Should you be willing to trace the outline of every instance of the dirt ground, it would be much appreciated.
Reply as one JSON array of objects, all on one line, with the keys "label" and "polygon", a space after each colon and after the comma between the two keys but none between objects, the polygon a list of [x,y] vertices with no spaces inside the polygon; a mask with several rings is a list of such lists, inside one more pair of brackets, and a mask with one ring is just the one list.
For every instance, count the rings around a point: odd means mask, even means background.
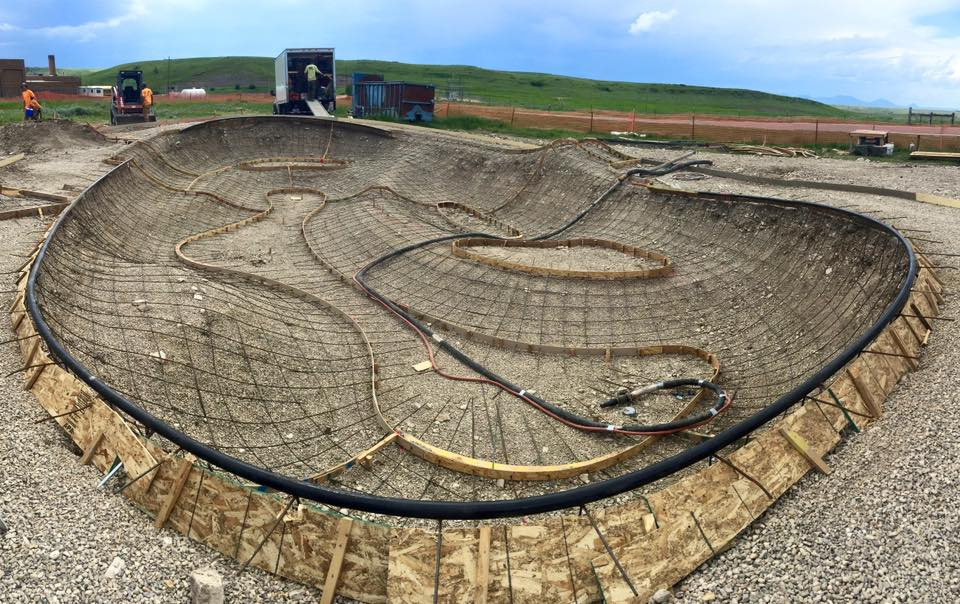
[{"label": "dirt ground", "polygon": [[[125,131],[121,141],[111,140],[90,129],[46,122],[43,131],[2,130],[0,134],[6,153],[27,152],[29,157],[0,171],[0,181],[4,186],[61,194],[82,189],[113,168],[102,161],[123,152],[131,145],[127,141],[155,136],[160,129]],[[905,165],[823,159],[780,158],[776,159],[703,154],[725,169],[754,174],[868,184],[954,196],[960,195],[955,168],[923,165]],[[949,209],[868,196],[749,185],[716,178],[699,179],[692,182],[681,177],[664,177],[664,182],[683,188],[780,196],[793,199],[809,199],[861,211],[917,233],[926,251],[934,253],[953,250],[952,231],[943,226],[953,220]],[[526,380],[549,375],[549,382],[568,380],[572,388],[558,393],[557,399],[573,406],[576,399],[588,393],[592,401],[622,386],[635,386],[651,375],[678,374],[696,370],[696,364],[683,359],[664,359],[662,365],[633,365],[626,361],[604,378],[619,385],[588,384],[593,371],[588,364],[573,368],[563,363],[532,363],[519,354],[496,352],[479,348],[471,352],[502,371],[517,370]],[[290,253],[294,268],[289,278],[302,287],[305,280],[318,280],[322,277],[308,273],[298,264],[309,250],[294,251],[268,242],[296,224],[297,210],[285,216],[283,208],[264,227],[271,227],[256,239],[236,239],[234,252],[228,237],[214,248],[198,242],[194,252],[198,258],[228,266],[242,265],[251,270],[267,271],[282,264],[279,254]],[[463,419],[475,413],[474,401],[468,400],[451,408],[442,408],[441,401],[456,394],[446,390],[439,379],[432,398],[420,402],[400,401],[390,411],[399,423],[406,422],[424,436],[449,437],[448,445],[461,430],[460,426],[491,426],[495,423]],[[6,468],[6,482],[13,490],[0,497],[0,520],[18,519],[23,505],[32,505],[36,515],[58,518],[56,531],[73,530],[68,540],[83,541],[95,527],[69,516],[83,512],[70,507],[64,512],[55,492],[40,502],[17,488],[30,482],[16,478],[18,470]],[[37,446],[45,447],[52,464],[46,470],[55,474],[59,482],[79,484],[78,489],[89,489],[91,471],[63,461],[64,442],[50,436],[55,433],[48,423],[36,428],[24,427],[27,439],[41,439]],[[9,246],[5,251],[10,261],[26,255],[47,223],[32,218],[0,223],[0,232]],[[253,579],[234,582],[237,597],[262,598],[268,593],[280,598],[310,597],[309,591],[279,582],[275,587],[269,578],[257,576]],[[462,484],[440,479],[425,483],[413,481],[408,488],[420,490],[423,497],[478,496],[487,488],[467,479]],[[555,461],[575,452],[557,444],[534,442],[525,462]],[[170,567],[163,547],[149,554],[155,566],[177,576],[176,585],[182,584],[184,570],[181,562]],[[460,433],[462,453],[477,454],[478,448],[496,451],[497,438],[485,443],[478,438]],[[25,416],[39,411],[28,397],[9,392],[21,425]],[[42,577],[19,584],[28,596],[48,597]],[[211,285],[185,283],[183,295],[217,297],[216,290],[203,291]],[[209,558],[194,545],[177,539],[177,547],[189,552],[189,560]],[[647,410],[650,418],[662,417],[669,410],[670,401],[662,401]],[[6,366],[15,367],[19,359],[12,346],[0,348]],[[605,268],[619,259],[602,255],[581,266]],[[328,251],[328,263],[335,268],[354,267],[354,259],[332,257]],[[644,158],[661,159],[677,156],[675,151],[643,150]],[[54,547],[52,540],[42,535],[23,548]],[[78,559],[76,568],[77,576],[97,575]],[[519,258],[525,262],[558,262],[547,258],[533,258],[528,254]],[[398,293],[416,297],[417,291],[394,285]],[[124,498],[109,498],[110,506],[128,506]],[[62,550],[43,550],[48,559],[62,555]],[[24,200],[0,198],[0,204],[23,204]],[[270,253],[249,254],[250,249],[270,248]],[[163,598],[164,590],[163,581],[158,579],[157,594]],[[493,393],[477,392],[477,400],[485,400]],[[388,201],[379,199],[371,201],[371,209]],[[523,416],[507,421],[522,426]],[[294,201],[308,206],[311,200],[302,198]],[[495,498],[503,495],[493,491],[483,496]],[[517,441],[517,451],[531,445]],[[210,182],[209,188],[224,186],[222,182]],[[352,443],[345,441],[339,445],[348,451]],[[365,490],[375,486],[358,484],[353,486]],[[460,342],[468,352],[475,345]],[[536,489],[512,495],[535,494]],[[134,552],[126,548],[124,555],[134,557]],[[570,267],[570,261],[561,261],[559,266]],[[342,220],[359,219],[353,213]],[[478,329],[489,327],[482,321],[477,324]],[[434,315],[444,316],[439,308],[433,310]],[[458,426],[451,434],[449,427],[452,422]],[[583,371],[584,377],[576,378],[575,371]],[[14,125],[22,130],[34,125]],[[413,354],[403,364],[417,360]],[[128,586],[143,589],[142,584]],[[620,322],[628,317],[613,318]],[[455,140],[458,136],[443,134]]]}]

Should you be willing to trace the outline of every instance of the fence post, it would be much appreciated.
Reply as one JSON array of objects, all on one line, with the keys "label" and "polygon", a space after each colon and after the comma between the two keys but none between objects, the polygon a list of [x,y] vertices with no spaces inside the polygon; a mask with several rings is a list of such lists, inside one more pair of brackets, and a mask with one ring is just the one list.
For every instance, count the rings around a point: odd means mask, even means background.
[{"label": "fence post", "polygon": [[815,120],[815,135],[814,146],[818,145],[818,137],[819,123],[819,119]]},{"label": "fence post", "polygon": [[691,140],[695,140],[695,114],[691,114]]},{"label": "fence post", "polygon": [[516,109],[515,105],[512,109],[510,125],[512,129],[514,126]]},{"label": "fence post", "polygon": [[590,115],[590,122],[589,129],[588,133],[592,133],[593,131],[594,113],[593,108],[591,108]]},{"label": "fence post", "polygon": [[630,132],[634,133],[636,132],[635,123],[636,114],[635,107],[632,111],[631,116],[630,128]]}]

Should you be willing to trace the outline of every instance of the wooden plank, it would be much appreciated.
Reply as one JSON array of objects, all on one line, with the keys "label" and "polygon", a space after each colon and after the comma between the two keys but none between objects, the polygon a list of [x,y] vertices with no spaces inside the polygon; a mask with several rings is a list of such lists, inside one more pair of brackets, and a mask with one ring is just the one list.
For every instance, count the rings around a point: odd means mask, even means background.
[{"label": "wooden plank", "polygon": [[0,168],[2,168],[13,164],[25,158],[25,153],[20,153],[13,155],[0,159]]},{"label": "wooden plank", "polygon": [[155,527],[159,529],[163,527],[177,503],[193,467],[195,459],[191,456],[186,456],[181,462],[181,468],[165,501],[155,519]]},{"label": "wooden plank", "polygon": [[100,432],[90,443],[85,450],[80,459],[81,465],[88,465],[104,437],[104,433]]},{"label": "wooden plank", "polygon": [[917,151],[912,151],[909,156],[912,159],[956,159],[960,160],[960,153],[956,152]]},{"label": "wooden plank", "polygon": [[794,448],[814,467],[824,474],[830,474],[832,470],[822,459],[811,450],[809,445],[801,436],[786,428],[782,427],[778,430]]},{"label": "wooden plank", "polygon": [[390,432],[378,442],[366,450],[362,451],[352,458],[333,467],[318,473],[312,475],[306,480],[317,482],[322,482],[332,476],[335,476],[350,469],[357,464],[367,465],[372,461],[372,456],[386,447],[399,437],[398,433],[394,432]]},{"label": "wooden plank", "polygon": [[31,216],[47,217],[57,215],[70,204],[67,201],[62,203],[54,203],[23,208],[12,209],[0,212],[0,221],[4,220],[13,219]]},{"label": "wooden plank", "polygon": [[903,340],[897,332],[894,325],[891,325],[890,334],[897,348],[900,352],[906,358],[909,365],[912,370],[915,371],[919,369],[919,361],[911,354]]},{"label": "wooden plank", "polygon": [[347,548],[350,530],[353,523],[352,519],[345,517],[340,519],[337,528],[336,540],[331,560],[327,572],[322,594],[321,604],[331,604],[335,595],[345,554]]},{"label": "wooden plank", "polygon": [[36,367],[34,371],[27,380],[23,388],[25,391],[29,391],[35,384],[41,375],[48,365],[41,365]]},{"label": "wooden plank", "polygon": [[872,394],[864,382],[849,368],[846,371],[846,372],[856,389],[860,397],[871,416],[875,418],[881,417],[882,413],[881,409],[874,399]]},{"label": "wooden plank", "polygon": [[387,600],[396,602],[427,603],[433,601],[436,566],[436,557],[437,541],[435,532],[418,529],[395,529],[391,535],[389,557],[389,568],[387,586]]},{"label": "wooden plank", "polygon": [[486,604],[487,601],[490,565],[490,551],[491,527],[488,525],[480,527],[479,532],[479,536],[476,579],[474,601],[477,604]]},{"label": "wooden plank", "polygon": [[479,547],[478,528],[450,528],[444,530],[440,553],[439,579],[437,593],[438,601],[443,602],[465,602],[473,599],[477,590],[477,578]]},{"label": "wooden plank", "polygon": [[545,526],[527,525],[516,525],[508,528],[508,543],[510,555],[510,564],[509,581],[512,586],[512,595],[511,600],[515,603],[538,603],[543,602],[543,562],[541,558],[541,545],[547,537],[548,532]]}]

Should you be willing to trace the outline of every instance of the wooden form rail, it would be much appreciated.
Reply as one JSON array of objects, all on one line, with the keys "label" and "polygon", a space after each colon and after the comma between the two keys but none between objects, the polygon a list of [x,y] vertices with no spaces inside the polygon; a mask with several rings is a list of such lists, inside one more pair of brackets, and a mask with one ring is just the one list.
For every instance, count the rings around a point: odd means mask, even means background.
[{"label": "wooden form rail", "polygon": [[[581,238],[569,240],[498,240],[483,238],[466,238],[452,241],[451,247],[453,255],[499,268],[546,276],[608,280],[623,279],[648,279],[669,276],[675,271],[669,258],[661,254],[618,242],[594,238]],[[660,265],[655,268],[632,270],[614,270],[594,271],[556,268],[538,266],[495,258],[470,249],[474,248],[491,247],[545,249],[592,247],[616,251],[629,257],[642,258],[656,262]]]},{"label": "wooden form rail", "polygon": [[[150,479],[133,481],[122,493],[154,517],[167,515],[165,525],[234,558],[286,577],[322,588],[327,602],[336,592],[365,602],[556,601],[633,601],[635,596],[598,539],[598,532],[584,516],[566,515],[532,519],[530,523],[443,528],[439,545],[436,531],[394,528],[345,517],[323,507],[305,503],[297,514],[284,515],[285,502],[275,494],[256,490],[233,477],[180,459],[177,463],[157,463],[169,455],[143,436],[84,384],[57,365],[51,365],[28,386],[43,407],[86,453],[90,463],[105,473],[118,456],[131,476],[147,475]],[[707,464],[657,492],[646,491],[637,500],[593,510],[592,515],[644,601],[658,587],[671,585],[723,548],[778,497],[811,469],[811,462],[784,437],[781,428],[802,438],[807,451],[821,460],[840,440],[839,434],[850,421],[844,410],[855,412],[860,427],[874,421],[866,397],[879,405],[903,375],[916,368],[916,358],[930,336],[930,318],[938,316],[944,288],[921,254],[921,268],[906,312],[888,326],[868,349],[886,354],[863,354],[853,361],[827,385],[843,409],[811,401],[798,407],[725,458],[724,463]],[[52,361],[41,346],[31,353],[39,339],[24,307],[24,271],[10,313],[23,355],[42,363]],[[284,530],[274,530],[279,519]]]},{"label": "wooden form rail", "polygon": [[[376,381],[374,381],[372,398],[377,418],[386,434],[397,433],[396,444],[421,458],[449,469],[463,473],[507,480],[552,480],[576,477],[585,473],[597,472],[638,454],[653,444],[657,437],[648,437],[623,449],[585,461],[565,464],[531,466],[511,464],[503,464],[459,454],[443,449],[403,431],[389,422],[383,414],[376,395]],[[435,317],[425,315],[402,305],[398,305],[417,317],[464,336],[468,339],[507,349],[554,354],[568,354],[572,356],[601,356],[608,361],[614,357],[645,356],[665,354],[683,354],[697,357],[705,361],[711,368],[710,381],[715,381],[720,371],[720,362],[716,355],[695,347],[683,345],[672,345],[637,347],[608,347],[602,348],[555,346],[509,340],[480,333]],[[315,249],[308,234],[309,223],[326,207],[326,203],[304,215],[301,226],[302,237],[318,262],[343,282],[353,284],[353,279],[328,263]],[[702,391],[675,414],[671,421],[688,416],[707,395]],[[356,194],[327,203],[341,203],[375,190],[385,191],[395,195],[402,201],[416,203],[398,194],[388,187],[368,187]]]},{"label": "wooden form rail", "polygon": [[[238,560],[247,560],[264,570],[325,589],[325,600],[336,592],[366,602],[430,602],[487,601],[493,602],[596,601],[603,595],[610,602],[633,601],[634,595],[584,516],[571,515],[534,519],[534,523],[443,529],[438,570],[436,560],[437,534],[430,530],[393,528],[341,516],[321,506],[304,505],[301,514],[282,516],[283,529],[270,532],[285,504],[276,494],[260,492],[224,474],[188,462],[158,464],[167,454],[141,435],[75,377],[53,364],[30,387],[42,406],[85,452],[85,459],[106,473],[117,456],[132,477],[147,473],[150,479],[135,481],[122,493],[167,526]],[[726,457],[727,462],[701,466],[699,470],[656,492],[645,492],[641,500],[595,509],[592,514],[643,600],[659,587],[670,586],[723,548],[812,467],[811,461],[783,436],[782,429],[802,438],[808,455],[821,460],[838,442],[848,419],[840,408],[809,401]],[[906,353],[901,356],[862,354],[828,385],[844,408],[856,413],[860,427],[876,420],[867,398],[881,402],[913,364],[930,333],[919,317],[936,317],[942,286],[921,254],[921,267],[910,301],[920,313],[906,313],[888,326],[868,350]],[[23,290],[27,280],[22,278],[11,316],[25,359],[38,339],[32,322],[24,319]],[[34,362],[51,360],[41,347],[34,353]]]},{"label": "wooden form rail", "polygon": [[[473,475],[514,480],[552,480],[577,477],[582,474],[596,472],[637,455],[655,442],[657,437],[647,437],[618,451],[575,463],[532,466],[500,463],[459,454],[441,448],[403,431],[388,421],[382,412],[377,395],[376,360],[368,337],[354,318],[323,299],[302,290],[263,276],[198,262],[185,253],[184,248],[192,242],[216,236],[265,219],[273,210],[271,196],[286,193],[322,193],[313,189],[293,187],[275,189],[265,193],[266,210],[239,206],[211,193],[200,191],[183,191],[162,183],[157,183],[168,189],[208,196],[213,200],[252,213],[248,218],[186,237],[175,246],[176,257],[186,265],[202,270],[239,276],[291,294],[334,312],[350,323],[362,339],[367,350],[371,375],[371,396],[377,420],[385,434],[384,439],[362,454],[364,461],[393,441],[408,452],[451,470]],[[546,352],[601,355],[608,361],[614,356],[643,356],[663,354],[687,354],[704,359],[713,371],[708,380],[715,381],[720,372],[720,363],[715,355],[694,347],[678,345],[666,345],[653,347],[630,347],[597,349],[558,347],[552,351],[546,346],[537,347]],[[354,457],[311,477],[310,479],[323,480],[349,469],[359,457]],[[691,413],[706,395],[702,391],[675,414],[673,421]],[[324,208],[325,204],[305,215],[301,228],[305,240],[312,251],[306,232],[308,221]],[[493,344],[502,346],[508,342],[498,339]],[[136,161],[132,160],[127,164],[138,169]]]}]

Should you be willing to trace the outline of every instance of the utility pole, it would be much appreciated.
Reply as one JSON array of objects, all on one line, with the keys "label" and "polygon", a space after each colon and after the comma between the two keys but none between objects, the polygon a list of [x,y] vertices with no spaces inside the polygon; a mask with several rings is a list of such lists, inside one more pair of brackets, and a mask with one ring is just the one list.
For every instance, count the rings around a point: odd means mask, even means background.
[{"label": "utility pole", "polygon": [[169,95],[170,91],[170,76],[171,60],[169,56],[168,55],[167,64],[167,75],[166,90],[166,94]]}]

